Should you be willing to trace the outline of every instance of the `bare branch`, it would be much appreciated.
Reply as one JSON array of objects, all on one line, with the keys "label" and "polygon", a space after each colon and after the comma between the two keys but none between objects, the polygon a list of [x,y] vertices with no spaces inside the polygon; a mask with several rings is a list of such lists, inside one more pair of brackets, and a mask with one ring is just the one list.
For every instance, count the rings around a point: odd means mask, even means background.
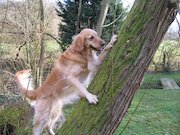
[{"label": "bare branch", "polygon": [[122,16],[126,13],[124,12],[122,12],[117,18],[108,24],[104,25],[103,24],[103,28],[109,27],[109,26],[113,25],[116,21],[122,17],[124,17]]},{"label": "bare branch", "polygon": [[48,33],[43,33],[46,35],[52,38],[60,45],[60,49],[63,50],[63,48],[61,46],[61,41],[60,41],[52,35]]},{"label": "bare branch", "polygon": [[55,37],[51,34],[49,33],[43,33],[46,35],[52,38],[59,44],[61,44],[61,42]]},{"label": "bare branch", "polygon": [[18,53],[16,53],[16,57],[15,60],[17,60],[22,47],[26,45],[26,42],[18,48]]}]

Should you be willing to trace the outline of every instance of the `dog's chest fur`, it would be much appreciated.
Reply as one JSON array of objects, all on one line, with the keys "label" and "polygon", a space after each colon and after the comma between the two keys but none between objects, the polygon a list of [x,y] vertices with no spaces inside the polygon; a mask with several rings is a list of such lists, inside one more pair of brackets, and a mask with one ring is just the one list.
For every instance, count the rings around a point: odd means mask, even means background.
[{"label": "dog's chest fur", "polygon": [[[94,54],[89,60],[87,64],[87,68],[86,72],[82,72],[79,79],[80,79],[80,82],[87,88],[93,79],[100,63],[96,54]],[[78,100],[80,99],[79,94],[80,94],[76,87],[75,87],[71,85],[67,86],[63,89],[66,91],[71,91],[65,98],[61,98],[63,105],[72,104]]]},{"label": "dog's chest fur", "polygon": [[97,56],[95,52],[94,53],[93,51],[92,56],[88,62],[87,68],[89,72],[94,72],[92,71],[96,70],[97,66],[99,66],[100,63]]}]

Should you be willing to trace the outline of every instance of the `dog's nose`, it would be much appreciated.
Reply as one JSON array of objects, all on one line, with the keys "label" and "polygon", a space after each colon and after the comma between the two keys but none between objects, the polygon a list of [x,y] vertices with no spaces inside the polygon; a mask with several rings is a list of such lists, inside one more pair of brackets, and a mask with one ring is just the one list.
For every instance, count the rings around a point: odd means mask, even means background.
[{"label": "dog's nose", "polygon": [[105,45],[105,41],[103,39],[101,42],[101,46],[104,46]]}]

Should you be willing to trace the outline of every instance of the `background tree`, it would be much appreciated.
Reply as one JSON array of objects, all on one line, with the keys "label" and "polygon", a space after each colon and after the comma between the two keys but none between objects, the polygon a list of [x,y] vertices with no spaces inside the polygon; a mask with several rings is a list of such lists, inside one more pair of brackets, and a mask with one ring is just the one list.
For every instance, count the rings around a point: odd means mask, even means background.
[{"label": "background tree", "polygon": [[103,39],[110,39],[110,38],[113,34],[117,34],[122,25],[122,23],[124,19],[124,18],[127,14],[126,10],[123,8],[123,4],[122,4],[121,0],[111,0],[109,4],[109,9],[107,14],[106,19],[103,26],[102,27],[102,33],[103,33],[102,35]]},{"label": "background tree", "polygon": [[79,32],[80,22],[80,18],[82,7],[82,0],[79,0],[78,12],[77,17],[76,29],[75,33],[77,34]]},{"label": "background tree", "polygon": [[[68,45],[66,44],[70,44],[72,40],[72,36],[79,32],[82,29],[86,27],[92,28],[97,30],[100,36],[103,31],[102,37],[109,40],[112,34],[113,33],[117,33],[118,30],[121,25],[124,15],[124,10],[122,5],[121,0],[115,0],[111,1],[105,0],[96,0],[98,1],[90,0],[83,0],[82,2],[78,0],[76,1],[67,0],[63,3],[59,1],[58,4],[59,9],[57,9],[57,14],[61,17],[62,21],[59,26],[59,31],[62,43],[63,49],[64,51]],[[103,30],[103,26],[105,20],[106,27]],[[104,12],[105,8],[107,10]],[[81,8],[78,7],[81,6]]]},{"label": "background tree", "polygon": [[101,37],[102,31],[102,29],[104,22],[105,21],[109,6],[109,0],[102,0],[101,3],[101,10],[98,21],[96,26],[96,30],[99,36],[100,37]]},{"label": "background tree", "polygon": [[152,63],[155,69],[155,71],[160,71],[167,72],[174,71],[178,70],[178,66],[175,65],[178,63],[173,60],[177,58],[180,56],[180,45],[178,40],[164,40],[160,45],[154,56]]},{"label": "background tree", "polygon": [[[79,8],[79,1],[81,4],[81,1],[77,0],[65,0],[64,3],[60,2],[60,1],[56,4],[58,4],[58,8],[57,10],[58,16],[60,16],[62,20],[62,24],[61,22],[59,26],[59,31],[61,38],[63,49],[64,51],[66,48],[67,44],[70,44],[72,40],[72,36],[79,32],[82,29],[86,27],[93,28],[95,28],[98,18],[100,10],[100,0],[95,0],[97,1],[91,0],[83,0],[82,3],[82,8]],[[78,31],[76,31],[76,25],[79,25],[79,27]],[[81,9],[80,15],[78,15],[78,9]],[[78,20],[80,21],[77,21]]]},{"label": "background tree", "polygon": [[[12,46],[11,52],[14,58],[10,60],[6,60],[3,54],[3,56],[1,56],[6,62],[10,63],[10,67],[9,65],[8,68],[12,68],[8,71],[15,72],[16,70],[25,69],[32,69],[33,75],[35,78],[35,85],[38,86],[42,84],[44,74],[43,73],[44,62],[47,55],[45,48],[46,48],[47,42],[45,44],[45,41],[47,41],[53,37],[53,39],[57,39],[49,32],[51,16],[47,16],[47,14],[52,14],[52,9],[49,5],[49,7],[42,2],[45,2],[41,0],[27,0],[19,2],[8,0],[6,1],[8,2],[4,2],[1,6],[0,12],[2,13],[0,16],[0,26],[1,30],[0,37],[4,37],[0,39],[0,44],[2,49],[6,46]],[[4,64],[1,66],[3,70],[5,66]],[[45,11],[45,6],[46,6],[46,10]]]},{"label": "background tree", "polygon": [[128,108],[135,93],[140,85],[145,72],[149,64],[163,37],[169,26],[175,18],[176,14],[175,11],[176,7],[176,3],[173,3],[169,0],[153,0],[149,1],[141,0],[136,0],[133,7],[127,17],[118,35],[118,41],[101,67],[97,75],[93,81],[89,88],[91,92],[99,96],[99,102],[97,106],[92,105],[88,105],[87,101],[82,101],[77,105],[75,109],[59,131],[60,134],[75,135],[81,134],[92,135],[112,135],[126,113]]}]

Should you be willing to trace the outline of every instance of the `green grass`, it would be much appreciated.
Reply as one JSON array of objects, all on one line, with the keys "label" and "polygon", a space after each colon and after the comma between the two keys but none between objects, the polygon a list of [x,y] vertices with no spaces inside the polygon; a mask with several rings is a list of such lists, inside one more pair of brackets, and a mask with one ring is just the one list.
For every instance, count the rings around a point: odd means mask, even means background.
[{"label": "green grass", "polygon": [[0,111],[0,135],[22,135],[24,134],[29,135],[31,131],[31,127],[30,129],[29,126],[32,125],[30,117],[31,119],[32,117],[32,111],[30,107],[26,104],[22,105],[21,103],[17,104],[13,104],[4,106],[1,106]]},{"label": "green grass", "polygon": [[180,81],[180,72],[176,72],[178,73],[162,73],[150,74],[146,74],[145,77],[144,82],[150,82],[159,81],[160,78],[171,78],[175,80],[176,81]]},{"label": "green grass", "polygon": [[[126,125],[129,119],[131,118],[130,122],[129,123],[122,134],[121,135],[179,135],[180,133],[180,90],[162,90],[153,89],[149,90],[140,90],[137,92],[127,113],[119,127],[117,129],[114,135],[119,135],[122,131]],[[132,115],[137,106],[141,99],[144,93],[145,91],[145,94],[139,106],[135,112],[133,116]]]},{"label": "green grass", "polygon": [[177,84],[178,83],[179,85],[180,81],[180,72],[176,72],[178,73],[162,73],[148,74],[145,75],[143,83],[141,87],[142,88],[146,88],[144,89],[151,88],[162,88],[162,86],[160,84],[160,78],[170,78],[175,80]]}]

